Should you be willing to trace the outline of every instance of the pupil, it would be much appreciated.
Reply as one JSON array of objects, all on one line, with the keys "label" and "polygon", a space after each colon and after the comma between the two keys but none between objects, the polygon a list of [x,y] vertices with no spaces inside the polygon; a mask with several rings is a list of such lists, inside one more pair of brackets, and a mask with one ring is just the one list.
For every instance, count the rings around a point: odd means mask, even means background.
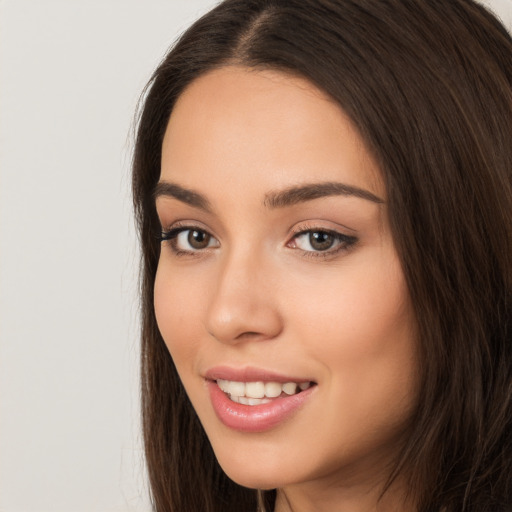
[{"label": "pupil", "polygon": [[210,237],[207,233],[200,231],[194,230],[190,230],[188,237],[188,241],[191,246],[197,249],[202,249],[208,247]]},{"label": "pupil", "polygon": [[317,250],[327,250],[332,246],[334,242],[334,238],[331,234],[324,232],[314,232],[310,234],[310,243],[313,248]]}]

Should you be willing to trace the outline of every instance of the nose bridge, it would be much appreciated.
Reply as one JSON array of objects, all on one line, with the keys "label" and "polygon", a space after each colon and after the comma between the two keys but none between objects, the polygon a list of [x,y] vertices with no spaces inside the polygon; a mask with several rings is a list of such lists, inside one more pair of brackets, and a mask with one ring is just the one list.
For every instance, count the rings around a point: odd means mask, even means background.
[{"label": "nose bridge", "polygon": [[235,343],[250,336],[251,339],[267,339],[275,337],[281,331],[281,320],[275,299],[269,285],[272,273],[266,260],[261,253],[242,248],[226,253],[219,263],[218,278],[210,302],[206,320],[206,327],[209,333],[218,340],[227,343]]}]

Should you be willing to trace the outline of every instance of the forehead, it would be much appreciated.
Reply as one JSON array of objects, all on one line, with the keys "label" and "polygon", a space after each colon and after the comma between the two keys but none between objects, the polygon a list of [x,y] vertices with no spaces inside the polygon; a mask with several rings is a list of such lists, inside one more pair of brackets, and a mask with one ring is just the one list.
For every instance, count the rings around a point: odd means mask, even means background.
[{"label": "forehead", "polygon": [[223,181],[231,186],[239,182],[245,187],[249,185],[275,188],[314,181],[342,181],[350,185],[363,187],[384,198],[385,192],[378,167],[352,123],[338,104],[308,81],[282,72],[238,67],[225,67],[206,73],[190,84],[178,99],[171,115],[163,142],[161,180],[179,181],[185,186],[197,187],[198,180],[207,186],[210,180]]}]

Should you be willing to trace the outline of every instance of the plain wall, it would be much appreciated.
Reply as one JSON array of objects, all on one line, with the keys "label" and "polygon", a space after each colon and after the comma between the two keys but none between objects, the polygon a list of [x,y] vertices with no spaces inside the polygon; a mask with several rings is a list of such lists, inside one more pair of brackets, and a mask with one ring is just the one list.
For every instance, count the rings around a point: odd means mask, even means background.
[{"label": "plain wall", "polygon": [[210,0],[5,0],[0,3],[0,449],[0,511],[5,512],[66,512],[149,511],[140,444],[138,386],[138,305],[137,296],[138,256],[132,218],[130,191],[131,126],[138,95],[169,45],[196,17],[214,3]]},{"label": "plain wall", "polygon": [[[137,246],[133,226],[130,195],[131,123],[139,93],[168,46],[198,15],[216,2],[209,0],[0,0],[0,512],[143,512],[150,510],[142,461],[138,407],[138,355]],[[496,0],[488,3],[512,27],[512,0]]]}]

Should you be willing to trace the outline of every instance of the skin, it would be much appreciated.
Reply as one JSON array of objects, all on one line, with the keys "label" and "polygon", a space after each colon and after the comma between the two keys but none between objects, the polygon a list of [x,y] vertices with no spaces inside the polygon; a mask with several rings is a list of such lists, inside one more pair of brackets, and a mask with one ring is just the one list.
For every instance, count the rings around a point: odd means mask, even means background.
[{"label": "skin", "polygon": [[[155,202],[163,230],[193,226],[213,236],[205,249],[196,249],[187,242],[188,231],[178,239],[162,242],[154,296],[158,325],[223,470],[235,481],[250,488],[278,488],[277,511],[411,511],[402,502],[403,491],[398,480],[379,502],[378,498],[416,407],[418,366],[416,360],[415,323],[408,292],[387,219],[386,191],[377,165],[343,110],[307,81],[278,72],[226,67],[210,72],[194,81],[179,98],[169,122],[162,147],[161,183],[173,183],[201,194],[208,202],[208,210],[162,193]],[[247,433],[228,428],[215,415],[203,377],[208,368],[220,365],[241,368],[251,366],[315,381],[316,387],[307,402],[290,418],[267,432]],[[376,201],[354,195],[334,194],[285,206],[270,206],[266,196],[302,184],[336,182],[363,189],[381,200]],[[342,240],[326,251],[315,251],[304,231],[336,231],[358,240],[348,247]]]}]

